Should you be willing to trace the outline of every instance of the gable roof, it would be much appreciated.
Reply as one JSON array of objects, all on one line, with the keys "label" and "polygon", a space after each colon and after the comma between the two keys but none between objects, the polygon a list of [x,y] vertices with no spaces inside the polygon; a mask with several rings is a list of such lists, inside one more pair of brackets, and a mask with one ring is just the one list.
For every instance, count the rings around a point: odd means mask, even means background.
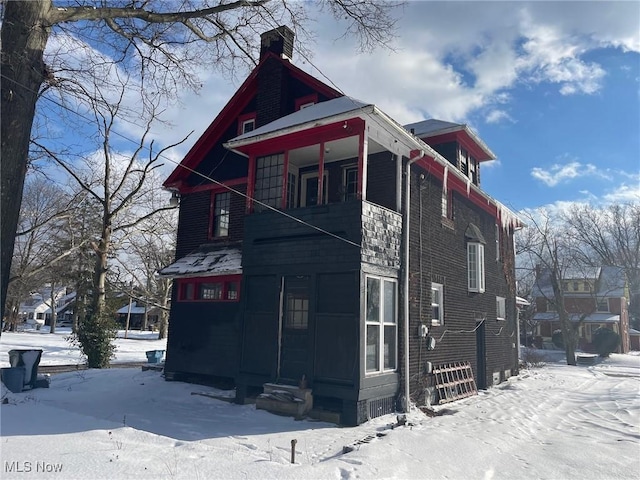
[{"label": "gable roof", "polygon": [[278,61],[289,70],[291,76],[305,83],[323,95],[332,98],[344,95],[294,65],[286,59],[272,53],[267,52],[205,131],[194,144],[181,162],[173,171],[163,184],[164,188],[179,189],[182,183],[191,173],[202,159],[219,140],[221,136],[247,105],[256,94],[258,82],[258,73],[267,61]]},{"label": "gable roof", "polygon": [[[562,281],[573,280],[597,280],[596,284],[597,290],[594,294],[599,297],[622,297],[626,295],[625,289],[626,285],[626,276],[623,268],[615,266],[604,266],[600,267],[586,267],[585,269],[571,268],[567,269],[562,276]],[[550,269],[544,268],[538,275],[533,288],[532,294],[537,297],[543,296],[548,297],[553,296],[553,289],[551,283]],[[591,293],[585,292],[565,292],[565,296],[569,297],[591,295]]]},{"label": "gable roof", "polygon": [[344,96],[318,103],[312,106],[302,109],[273,121],[250,132],[237,136],[229,141],[235,144],[250,139],[284,130],[334,116],[359,110],[373,105],[358,100],[348,96]]}]

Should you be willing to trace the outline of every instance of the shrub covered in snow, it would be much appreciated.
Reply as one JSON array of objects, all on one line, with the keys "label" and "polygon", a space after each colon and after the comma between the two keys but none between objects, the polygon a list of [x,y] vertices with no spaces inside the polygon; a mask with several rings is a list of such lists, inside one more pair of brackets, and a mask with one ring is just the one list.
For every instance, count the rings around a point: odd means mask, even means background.
[{"label": "shrub covered in snow", "polygon": [[620,336],[611,329],[604,327],[599,327],[593,334],[593,344],[598,355],[602,357],[608,357],[612,353],[616,351],[620,341]]}]

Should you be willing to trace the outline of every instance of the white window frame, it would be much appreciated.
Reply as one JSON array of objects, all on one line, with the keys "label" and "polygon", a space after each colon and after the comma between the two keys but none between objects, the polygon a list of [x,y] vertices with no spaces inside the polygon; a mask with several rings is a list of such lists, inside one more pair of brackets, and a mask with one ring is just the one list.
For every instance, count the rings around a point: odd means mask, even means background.
[{"label": "white window frame", "polygon": [[[440,326],[444,325],[444,285],[438,283],[432,282],[431,290],[432,322],[431,320],[432,326]],[[433,314],[433,310],[436,306],[438,308],[439,316],[436,318]],[[439,301],[434,301],[435,297],[434,292],[437,292],[437,300]]]},{"label": "white window frame", "polygon": [[[255,118],[251,118],[246,120],[242,121],[241,130],[241,134],[249,133],[250,132],[254,130],[255,130]],[[249,131],[247,128],[250,124],[252,127]]]},{"label": "white window frame", "polygon": [[474,242],[469,242],[467,245],[467,259],[468,281],[468,292],[484,293],[485,289],[485,274],[484,251],[484,246],[482,243]]},{"label": "white window frame", "polygon": [[[395,279],[371,275],[365,275],[365,296],[364,303],[365,307],[363,312],[365,319],[364,365],[365,375],[374,375],[396,371],[398,364],[398,328],[397,323],[398,301],[397,281]],[[367,343],[369,327],[377,327],[378,331],[378,339],[377,348],[378,354],[377,365],[375,370],[367,368],[367,353],[368,343]],[[369,291],[369,280],[376,280],[379,282],[378,295],[378,316],[377,320],[372,320],[369,316],[367,311]],[[391,365],[390,367],[385,366],[385,330],[389,328],[393,328],[394,344],[394,353],[393,358],[389,358]],[[391,314],[394,322],[385,321],[386,300],[384,292],[385,283],[390,283],[393,287],[393,310]]]},{"label": "white window frame", "polygon": [[506,320],[506,298],[504,297],[496,296],[496,319],[502,321]]}]

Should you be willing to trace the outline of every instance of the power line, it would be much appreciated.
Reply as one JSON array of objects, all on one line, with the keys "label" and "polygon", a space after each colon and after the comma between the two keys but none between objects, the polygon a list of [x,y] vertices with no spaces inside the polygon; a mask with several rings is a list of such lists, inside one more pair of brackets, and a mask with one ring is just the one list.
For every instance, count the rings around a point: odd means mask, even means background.
[{"label": "power line", "polygon": [[[160,153],[159,157],[172,163],[179,167],[199,176],[210,182],[226,189],[267,209],[322,233],[354,246],[361,248],[361,245],[296,217],[254,198],[225,184],[180,163]],[[93,122],[94,120],[83,114],[74,110],[47,96],[41,96],[46,100],[52,103],[60,108],[69,112],[88,122]],[[135,145],[140,146],[140,143],[121,133],[114,129],[110,129],[111,133],[120,138]],[[10,79],[0,72],[0,76],[29,91],[36,93],[24,85],[11,79]],[[142,148],[150,152],[152,150],[147,146],[143,144]]]}]

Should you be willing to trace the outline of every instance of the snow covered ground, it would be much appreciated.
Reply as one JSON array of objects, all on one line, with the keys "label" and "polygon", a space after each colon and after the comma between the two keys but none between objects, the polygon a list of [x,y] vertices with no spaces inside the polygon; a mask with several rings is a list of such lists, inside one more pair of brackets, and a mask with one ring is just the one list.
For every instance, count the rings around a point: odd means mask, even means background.
[{"label": "snow covered ground", "polygon": [[[389,414],[355,428],[341,428],[331,424],[306,420],[299,421],[202,395],[209,394],[231,397],[233,393],[196,385],[164,381],[160,372],[128,368],[80,371],[53,375],[50,389],[39,389],[13,394],[3,388],[2,395],[9,402],[1,406],[1,478],[6,479],[284,479],[599,479],[640,479],[640,355],[615,355],[593,366],[569,367],[557,353],[541,368],[522,371],[521,375],[468,399],[438,408],[440,415],[430,418],[415,410],[408,417],[410,425],[390,428],[397,418]],[[66,345],[63,334],[3,333],[0,342],[0,361],[8,366],[8,350],[15,348],[43,348],[42,364],[69,363],[80,356]],[[164,348],[159,340],[118,339],[117,361],[146,361],[145,350]],[[291,441],[296,440],[295,463],[291,463]],[[344,446],[356,447],[352,452],[342,454]]]}]

